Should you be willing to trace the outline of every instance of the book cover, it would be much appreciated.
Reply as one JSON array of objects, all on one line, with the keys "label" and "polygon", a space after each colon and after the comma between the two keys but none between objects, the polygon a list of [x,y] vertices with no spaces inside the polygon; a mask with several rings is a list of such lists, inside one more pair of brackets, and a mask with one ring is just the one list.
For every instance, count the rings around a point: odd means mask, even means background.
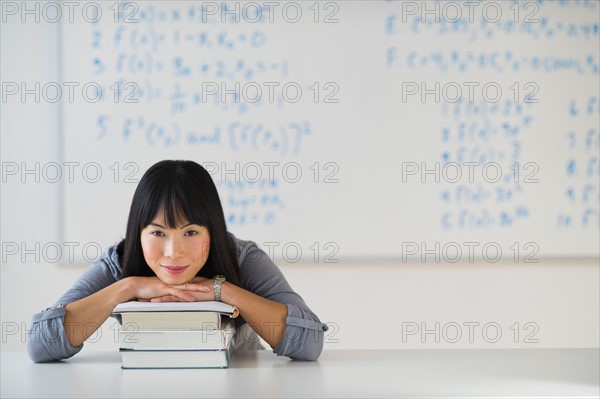
[{"label": "book cover", "polygon": [[239,313],[238,309],[234,306],[221,302],[215,301],[193,302],[155,302],[130,301],[119,304],[114,308],[113,313],[120,314],[131,312],[204,312],[215,312],[228,315],[234,319]]}]

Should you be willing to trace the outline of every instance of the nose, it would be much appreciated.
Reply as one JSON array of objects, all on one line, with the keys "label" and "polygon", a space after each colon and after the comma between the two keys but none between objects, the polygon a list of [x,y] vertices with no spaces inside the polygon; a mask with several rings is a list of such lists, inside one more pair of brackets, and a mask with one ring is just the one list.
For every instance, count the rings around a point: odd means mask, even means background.
[{"label": "nose", "polygon": [[164,248],[164,256],[166,257],[174,260],[180,258],[182,254],[183,250],[183,248],[180,242],[181,241],[176,238],[171,238],[167,240],[167,241]]}]

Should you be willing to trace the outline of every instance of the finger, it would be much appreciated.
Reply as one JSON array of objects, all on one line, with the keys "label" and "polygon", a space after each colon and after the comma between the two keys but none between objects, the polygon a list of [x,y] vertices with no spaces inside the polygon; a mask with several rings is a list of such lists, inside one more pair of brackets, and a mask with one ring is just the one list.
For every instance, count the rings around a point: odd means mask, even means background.
[{"label": "finger", "polygon": [[159,297],[166,296],[168,295],[175,296],[185,301],[196,301],[196,299],[191,293],[184,290],[178,289],[172,286],[166,284],[161,286],[161,295],[156,296]]},{"label": "finger", "polygon": [[185,301],[176,296],[171,295],[167,295],[162,297],[152,298],[150,301],[154,303],[161,302],[181,302]]},{"label": "finger", "polygon": [[186,290],[177,289],[173,287],[169,287],[167,291],[167,293],[173,296],[175,296],[185,301],[196,301],[196,298],[191,293],[184,291]]},{"label": "finger", "polygon": [[181,290],[189,291],[204,292],[209,292],[210,288],[206,286],[198,284],[190,283],[187,283],[179,285],[173,287],[178,289]]}]

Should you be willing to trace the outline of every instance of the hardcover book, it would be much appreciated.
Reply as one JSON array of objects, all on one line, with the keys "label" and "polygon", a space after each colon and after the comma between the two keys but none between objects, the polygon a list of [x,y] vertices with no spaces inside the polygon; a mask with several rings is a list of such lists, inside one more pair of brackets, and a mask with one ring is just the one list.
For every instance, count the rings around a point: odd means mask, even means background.
[{"label": "hardcover book", "polygon": [[234,351],[234,344],[232,339],[225,350],[183,350],[179,351],[165,350],[142,350],[120,349],[122,360],[122,368],[126,369],[139,368],[228,368]]},{"label": "hardcover book", "polygon": [[134,324],[124,324],[119,331],[119,343],[120,349],[146,350],[223,350],[227,348],[229,343],[233,338],[236,332],[234,319],[228,319],[223,322],[221,328],[217,328],[212,325],[205,325],[207,328],[199,330],[140,330],[133,328]]},{"label": "hardcover book", "polygon": [[221,329],[222,317],[236,318],[239,313],[237,308],[226,303],[213,301],[203,302],[165,302],[159,303],[132,301],[117,305],[112,314],[119,314],[122,319],[122,324],[125,329],[150,330],[184,330]]}]

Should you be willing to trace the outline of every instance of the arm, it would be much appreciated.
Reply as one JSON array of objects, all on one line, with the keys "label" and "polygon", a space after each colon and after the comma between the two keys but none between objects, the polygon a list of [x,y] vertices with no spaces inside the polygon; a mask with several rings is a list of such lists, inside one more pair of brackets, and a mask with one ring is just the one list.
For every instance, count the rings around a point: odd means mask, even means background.
[{"label": "arm", "polygon": [[54,305],[41,312],[33,315],[31,329],[26,343],[29,356],[34,362],[44,362],[69,358],[79,352],[83,347],[82,343],[72,346],[66,333],[64,324],[66,313],[65,305],[77,301],[103,289],[116,282],[122,271],[115,260],[117,256],[115,247],[111,247],[98,261],[92,264]]},{"label": "arm", "polygon": [[278,355],[300,360],[316,360],[322,351],[324,338],[324,333],[328,328],[326,324],[322,323],[306,304],[300,295],[293,290],[278,267],[273,263],[266,253],[259,248],[254,242],[245,242],[240,251],[240,266],[242,276],[240,286],[249,291],[267,300],[285,305],[287,309],[282,338],[272,349]]},{"label": "arm", "polygon": [[55,305],[33,316],[32,324],[27,341],[27,348],[30,358],[36,362],[44,362],[69,358],[79,352],[83,346],[83,342],[97,330],[100,326],[111,314],[115,304],[136,298],[150,298],[158,295],[171,294],[183,300],[194,300],[194,298],[182,291],[166,285],[154,277],[132,277],[120,280],[121,269],[118,264],[115,247],[111,247],[103,257],[88,268],[75,283],[59,300]]},{"label": "arm", "polygon": [[70,345],[74,347],[80,346],[88,338],[107,320],[115,306],[132,298],[129,294],[130,290],[127,286],[127,279],[118,281],[99,291],[77,301],[68,304],[64,306],[65,312],[63,324],[65,333]]},{"label": "arm", "polygon": [[[301,297],[292,289],[279,269],[261,249],[254,242],[238,240],[239,259],[241,272],[241,280],[238,287],[226,281],[222,288],[222,300],[237,306],[243,319],[264,339],[269,343],[275,353],[280,356],[287,356],[293,359],[306,360],[316,360],[322,351],[324,338],[324,333],[328,328],[309,308]],[[208,296],[204,295],[198,300],[213,300],[212,291]],[[208,280],[207,286],[212,287],[213,280]]]},{"label": "arm", "polygon": [[[70,344],[74,346],[80,345],[96,331],[100,326],[111,314],[116,305],[133,299],[149,299],[167,295],[182,301],[193,301],[197,299],[189,293],[166,284],[155,277],[129,277],[118,281],[95,293],[65,306],[64,328]],[[200,287],[200,291],[208,291],[210,288]]]},{"label": "arm", "polygon": [[235,306],[239,309],[240,314],[243,318],[259,336],[265,340],[274,349],[281,341],[284,335],[286,325],[287,311],[287,305],[266,299],[251,292],[227,282],[222,284],[222,301]]}]

